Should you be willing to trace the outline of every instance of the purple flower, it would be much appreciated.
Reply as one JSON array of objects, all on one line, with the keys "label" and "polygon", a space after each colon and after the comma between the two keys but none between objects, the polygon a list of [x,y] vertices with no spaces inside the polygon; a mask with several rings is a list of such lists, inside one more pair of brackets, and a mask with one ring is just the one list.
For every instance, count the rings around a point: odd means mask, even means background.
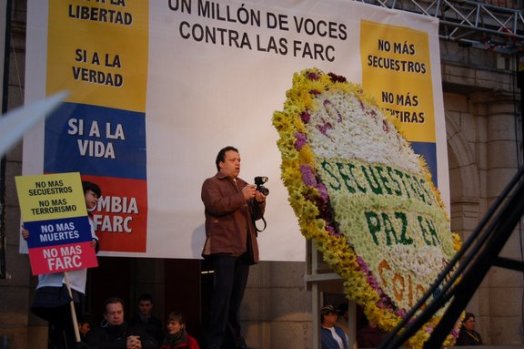
[{"label": "purple flower", "polygon": [[369,269],[367,265],[363,259],[362,257],[358,256],[357,258],[357,262],[361,268],[361,269],[364,273],[368,273],[369,271]]},{"label": "purple flower", "polygon": [[328,73],[328,77],[329,76],[331,81],[334,82],[340,82],[342,83],[347,81],[345,77],[337,75],[333,73]]},{"label": "purple flower", "polygon": [[326,227],[326,229],[330,235],[338,237],[342,236],[342,232],[341,234],[332,224],[327,224]]},{"label": "purple flower", "polygon": [[302,112],[300,116],[302,121],[307,124],[310,120],[311,116],[307,111],[303,111],[305,112]]},{"label": "purple flower", "polygon": [[395,314],[400,317],[405,317],[406,313],[407,312],[403,309],[397,309],[396,311],[395,309]]},{"label": "purple flower", "polygon": [[302,179],[305,184],[309,186],[316,186],[317,182],[314,174],[310,166],[304,164],[300,166],[300,170],[302,175]]},{"label": "purple flower", "polygon": [[367,279],[370,286],[374,289],[378,289],[378,287],[379,287],[377,282],[373,276],[369,274],[368,275]]},{"label": "purple flower", "polygon": [[329,137],[329,135],[327,135],[327,131],[334,128],[330,122],[325,122],[325,123],[321,125],[322,124],[316,125],[316,127],[324,136]]},{"label": "purple flower", "polygon": [[322,183],[318,183],[317,188],[320,194],[320,196],[323,202],[325,203],[328,201],[329,197],[329,195],[326,186]]},{"label": "purple flower", "polygon": [[305,134],[298,132],[296,132],[295,135],[295,141],[294,145],[295,149],[299,151],[307,142],[307,137]]},{"label": "purple flower", "polygon": [[342,120],[342,116],[338,109],[337,108],[329,99],[325,99],[323,102],[323,105],[326,110],[331,117],[334,111],[335,112],[337,113],[337,122],[341,122]]},{"label": "purple flower", "polygon": [[383,130],[386,132],[384,133],[388,133],[389,132],[389,128],[387,123],[384,119],[383,122]]},{"label": "purple flower", "polygon": [[320,77],[318,73],[314,72],[308,72],[306,75],[309,80],[318,80]]}]

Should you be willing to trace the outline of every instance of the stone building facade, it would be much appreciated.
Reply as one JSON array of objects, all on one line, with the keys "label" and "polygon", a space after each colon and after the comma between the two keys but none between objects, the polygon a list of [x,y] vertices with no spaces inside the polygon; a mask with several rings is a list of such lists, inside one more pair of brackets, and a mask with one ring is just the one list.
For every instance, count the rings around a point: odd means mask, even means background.
[{"label": "stone building facade", "polygon": [[[457,43],[441,41],[441,62],[450,175],[452,229],[465,237],[473,230],[490,205],[522,163],[522,122],[520,116],[520,91],[517,87],[515,70],[516,60],[514,56],[504,56],[490,51],[458,46]],[[248,343],[255,348],[313,348],[312,307],[312,294],[305,281],[306,263],[264,262],[252,268],[242,312]],[[5,199],[4,217],[6,238],[6,254],[7,276],[0,281],[0,348],[21,349],[34,349],[45,348],[46,324],[30,314],[29,307],[35,282],[31,274],[27,256],[19,254],[19,210],[13,178],[21,173],[21,146],[19,145],[6,156],[5,169],[5,188],[0,189]],[[493,268],[466,309],[477,315],[477,327],[487,344],[523,344],[523,277],[516,272]],[[125,282],[134,290],[128,294],[131,302],[142,291],[148,290],[155,297],[157,316],[164,317],[168,295],[166,272],[177,261],[157,260],[141,260],[139,264],[129,260],[128,265],[134,265]],[[12,12],[8,99],[9,110],[23,104],[25,47],[25,0],[12,1]],[[522,260],[521,232],[516,230],[504,250],[504,256]],[[91,286],[91,290],[98,289],[109,284]]]},{"label": "stone building facade", "polygon": [[[515,64],[515,57],[501,57],[493,53],[457,47],[449,43],[442,43],[442,70],[450,176],[451,206],[451,227],[465,238],[473,230],[486,211],[515,173],[517,169],[522,163],[522,123],[520,117],[520,92],[516,87],[516,75],[507,67]],[[478,316],[477,321],[486,343],[499,344],[523,344],[521,299],[523,283],[519,273],[493,267],[467,308]],[[501,254],[506,257],[522,260],[520,236],[522,232],[517,229],[512,235]]]}]

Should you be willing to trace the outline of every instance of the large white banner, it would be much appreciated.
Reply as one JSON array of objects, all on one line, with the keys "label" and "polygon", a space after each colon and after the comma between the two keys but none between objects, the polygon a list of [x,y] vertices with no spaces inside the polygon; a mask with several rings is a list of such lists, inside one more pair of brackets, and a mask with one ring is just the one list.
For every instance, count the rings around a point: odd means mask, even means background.
[{"label": "large white banner", "polygon": [[347,77],[350,81],[361,84],[386,108],[395,111],[415,149],[424,154],[443,194],[447,197],[447,162],[438,45],[438,24],[435,20],[345,0],[263,1],[109,1],[105,3],[68,0],[43,1],[29,0],[26,81],[26,101],[31,101],[64,89],[72,92],[64,106],[24,138],[24,174],[80,171],[83,179],[94,181],[102,187],[103,196],[95,213],[103,255],[173,258],[199,258],[204,240],[204,210],[200,195],[202,180],[215,175],[215,156],[223,146],[232,145],[239,149],[242,160],[241,177],[252,183],[254,176],[268,176],[270,192],[265,216],[268,226],[258,237],[262,260],[304,261],[305,244],[280,177],[280,154],[276,146],[277,134],[271,123],[273,111],[281,110],[294,73],[305,68],[315,67]]}]

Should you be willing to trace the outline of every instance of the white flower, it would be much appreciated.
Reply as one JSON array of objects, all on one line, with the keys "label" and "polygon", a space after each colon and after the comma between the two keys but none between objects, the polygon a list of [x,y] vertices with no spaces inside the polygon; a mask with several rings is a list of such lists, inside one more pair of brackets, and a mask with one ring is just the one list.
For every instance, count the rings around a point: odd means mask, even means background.
[{"label": "white flower", "polygon": [[391,123],[389,123],[378,108],[361,102],[355,95],[349,95],[341,93],[326,92],[316,97],[318,107],[316,111],[312,113],[310,121],[307,125],[310,143],[317,155],[328,158],[337,157],[348,159],[357,159],[368,162],[395,166],[409,172],[420,174],[420,169],[418,157],[408,144]]}]

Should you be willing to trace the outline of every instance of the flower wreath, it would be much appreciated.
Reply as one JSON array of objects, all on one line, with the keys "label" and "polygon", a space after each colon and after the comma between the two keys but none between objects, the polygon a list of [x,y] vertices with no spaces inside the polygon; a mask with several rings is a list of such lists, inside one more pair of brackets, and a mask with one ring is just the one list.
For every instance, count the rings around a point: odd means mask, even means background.
[{"label": "flower wreath", "polygon": [[[460,247],[460,238],[449,231],[449,221],[439,194],[432,183],[431,177],[423,159],[414,153],[409,144],[397,131],[395,118],[385,116],[373,100],[365,96],[360,86],[347,82],[344,77],[314,69],[308,69],[294,75],[292,88],[288,90],[284,110],[273,114],[273,124],[280,134],[278,145],[282,156],[281,175],[289,193],[289,200],[299,221],[302,234],[308,239],[314,239],[326,262],[343,278],[345,294],[362,306],[367,317],[386,331],[391,331],[406,313],[413,306]],[[421,347],[443,314],[438,312],[408,343],[415,348]],[[453,344],[457,332],[457,328],[446,340],[445,345]]]}]

